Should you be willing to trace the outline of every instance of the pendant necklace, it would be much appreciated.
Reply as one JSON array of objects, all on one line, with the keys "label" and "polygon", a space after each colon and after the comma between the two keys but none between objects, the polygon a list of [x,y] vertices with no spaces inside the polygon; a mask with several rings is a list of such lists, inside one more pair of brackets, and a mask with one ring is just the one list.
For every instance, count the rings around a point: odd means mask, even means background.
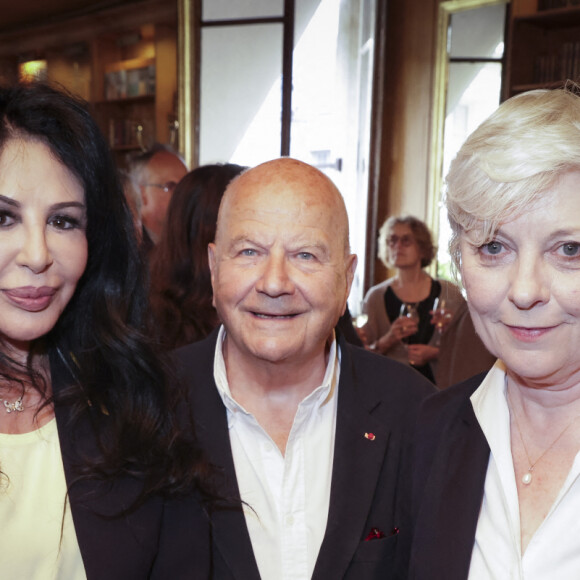
[{"label": "pendant necklace", "polygon": [[516,427],[525,453],[528,461],[529,466],[527,472],[523,475],[521,480],[523,484],[527,486],[531,484],[533,477],[532,473],[536,464],[540,461],[549,450],[552,449],[559,440],[578,418],[577,416],[565,426],[565,427],[556,438],[533,463],[532,460],[531,462],[519,425],[516,415],[514,410],[513,416]]},{"label": "pendant necklace", "polygon": [[9,413],[16,412],[23,412],[25,409],[23,403],[23,394],[15,401],[11,402],[5,399],[0,398],[4,405],[6,413],[11,414]]}]

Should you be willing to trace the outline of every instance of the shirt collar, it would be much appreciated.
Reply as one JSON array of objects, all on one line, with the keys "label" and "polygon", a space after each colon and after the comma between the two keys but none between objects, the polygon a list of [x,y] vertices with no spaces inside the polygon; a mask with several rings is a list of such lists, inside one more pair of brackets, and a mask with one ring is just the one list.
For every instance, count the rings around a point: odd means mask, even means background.
[{"label": "shirt collar", "polygon": [[502,360],[498,360],[490,370],[480,385],[470,398],[477,420],[486,438],[492,454],[500,466],[505,467],[509,466],[511,461],[510,440],[510,418],[507,400],[507,388],[506,367]]},{"label": "shirt collar", "polygon": [[[341,355],[334,331],[333,332],[327,365],[324,377],[321,385],[319,386],[303,400],[301,404],[309,404],[322,406],[328,403],[336,393],[340,374],[340,365]],[[234,412],[241,411],[248,414],[246,410],[232,397],[231,391],[229,385],[223,352],[224,341],[227,333],[225,327],[221,325],[217,337],[214,360],[214,378],[218,392],[224,404],[228,410]]]}]

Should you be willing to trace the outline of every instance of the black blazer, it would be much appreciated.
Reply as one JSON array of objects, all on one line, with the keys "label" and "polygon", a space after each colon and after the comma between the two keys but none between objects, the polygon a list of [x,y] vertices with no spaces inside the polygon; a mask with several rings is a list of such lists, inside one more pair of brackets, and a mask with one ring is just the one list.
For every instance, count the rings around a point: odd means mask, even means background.
[{"label": "black blazer", "polygon": [[[313,575],[314,580],[349,578],[353,580],[384,579],[395,577],[395,557],[400,558],[401,537],[408,532],[406,494],[409,489],[410,440],[420,401],[434,390],[432,385],[418,373],[409,367],[351,345],[340,338],[341,362],[333,471],[327,527]],[[217,336],[217,329],[205,340],[179,349],[175,354],[175,361],[182,380],[189,384],[192,409],[197,435],[211,462],[222,470],[224,476],[222,493],[230,497],[239,497],[227,423],[227,415],[213,378],[214,355]],[[259,580],[259,574],[244,516],[240,509],[215,510],[211,515],[213,576],[218,579]],[[364,541],[372,528],[378,528],[385,534],[385,538]],[[374,439],[366,438],[364,433],[373,433]]]},{"label": "black blazer", "polygon": [[414,532],[413,536],[409,578],[416,580],[465,580],[468,575],[478,519],[482,501],[490,451],[484,435],[477,421],[469,398],[485,377],[483,373],[427,399],[422,406],[419,416],[413,474],[413,484],[412,507]]},{"label": "black blazer", "polygon": [[140,487],[139,482],[127,477],[108,484],[94,480],[78,482],[78,466],[83,456],[94,457],[99,455],[94,430],[99,421],[107,417],[91,408],[92,418],[88,413],[73,430],[70,424],[70,408],[59,403],[58,393],[71,378],[58,359],[51,361],[52,384],[55,395],[55,413],[72,515],[79,546],[88,580],[142,580],[147,579],[166,580],[187,579],[206,580],[209,576],[209,522],[196,497],[180,500],[166,500],[154,496],[130,515],[110,518],[132,503]]}]

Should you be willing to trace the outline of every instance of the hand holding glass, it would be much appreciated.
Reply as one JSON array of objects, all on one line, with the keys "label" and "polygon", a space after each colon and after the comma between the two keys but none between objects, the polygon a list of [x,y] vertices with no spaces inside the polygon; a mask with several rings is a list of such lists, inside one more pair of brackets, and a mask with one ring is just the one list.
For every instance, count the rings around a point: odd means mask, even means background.
[{"label": "hand holding glass", "polygon": [[[404,344],[408,344],[410,337],[414,335],[417,331],[419,322],[419,314],[417,309],[415,305],[410,303],[403,303],[401,306],[399,317],[408,320],[411,324],[402,327],[404,335],[400,339]],[[411,328],[414,332],[408,332]]]}]

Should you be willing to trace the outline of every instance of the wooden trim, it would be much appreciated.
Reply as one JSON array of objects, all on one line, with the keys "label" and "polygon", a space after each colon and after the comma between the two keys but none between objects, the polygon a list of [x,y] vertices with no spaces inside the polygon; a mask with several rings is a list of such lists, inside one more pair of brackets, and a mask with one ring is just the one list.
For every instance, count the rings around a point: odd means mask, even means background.
[{"label": "wooden trim", "polygon": [[448,72],[448,48],[447,50],[449,20],[452,8],[462,3],[460,0],[440,3],[437,23],[433,96],[430,143],[428,167],[429,166],[426,206],[426,223],[431,231],[434,241],[439,239],[439,205],[441,197],[444,131],[447,94]]},{"label": "wooden trim", "polygon": [[223,19],[201,20],[201,27],[217,27],[238,26],[262,24],[280,24],[284,23],[284,16],[275,17],[269,17],[230,19]]},{"label": "wooden trim", "polygon": [[[435,67],[431,124],[427,198],[426,203],[426,222],[431,231],[434,241],[439,239],[439,207],[443,184],[442,168],[443,163],[444,130],[446,109],[449,61],[448,50],[448,32],[450,16],[455,13],[493,5],[508,4],[510,0],[448,0],[440,3],[438,16],[435,57]],[[435,274],[436,265],[433,264],[431,273]]]},{"label": "wooden trim", "polygon": [[282,84],[282,96],[281,141],[280,152],[281,156],[290,156],[291,125],[292,109],[292,89],[293,67],[295,3],[294,0],[284,0],[283,40]]},{"label": "wooden trim", "polygon": [[387,3],[379,0],[376,5],[375,46],[374,53],[371,116],[372,122],[371,126],[369,164],[369,176],[367,202],[367,223],[365,261],[365,271],[363,289],[365,293],[375,282],[375,272],[377,256],[376,234],[379,226],[378,220],[380,185],[382,151],[381,146],[383,138],[383,120],[385,89],[385,71],[387,28]]},{"label": "wooden trim", "polygon": [[9,56],[18,53],[26,53],[30,51],[41,52],[53,47],[89,41],[101,35],[129,28],[133,28],[153,22],[158,23],[175,23],[176,11],[174,2],[162,2],[158,0],[141,0],[133,3],[116,6],[110,9],[98,11],[94,13],[78,15],[64,15],[49,23],[23,26],[12,30],[0,30],[0,56]]},{"label": "wooden trim", "polygon": [[179,19],[178,40],[178,111],[179,133],[179,148],[189,168],[196,168],[199,164],[199,128],[200,106],[200,63],[201,41],[200,35],[201,9],[201,0],[178,0]]}]

